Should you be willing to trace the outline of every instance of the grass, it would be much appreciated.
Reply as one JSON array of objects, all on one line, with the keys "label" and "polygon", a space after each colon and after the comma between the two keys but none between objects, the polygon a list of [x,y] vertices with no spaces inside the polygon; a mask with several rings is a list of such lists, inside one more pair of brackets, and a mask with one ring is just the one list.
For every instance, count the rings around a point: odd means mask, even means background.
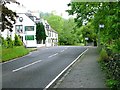
[{"label": "grass", "polygon": [[84,43],[77,43],[73,45],[58,45],[61,46],[84,46]]},{"label": "grass", "polygon": [[[4,48],[0,49],[0,56],[2,56],[2,62],[9,61],[9,60],[17,58],[25,55],[34,50],[37,50],[34,48],[26,48],[23,46],[15,46],[17,47],[9,48]],[[2,52],[1,53],[1,51],[2,51]]]}]

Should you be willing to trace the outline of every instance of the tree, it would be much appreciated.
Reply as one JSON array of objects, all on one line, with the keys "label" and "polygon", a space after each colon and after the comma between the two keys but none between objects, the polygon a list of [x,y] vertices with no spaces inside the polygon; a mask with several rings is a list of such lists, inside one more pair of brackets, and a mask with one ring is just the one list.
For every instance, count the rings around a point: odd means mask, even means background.
[{"label": "tree", "polygon": [[36,37],[37,43],[40,43],[42,39],[43,40],[45,41],[47,36],[45,32],[45,29],[43,23],[37,23],[36,26]]},{"label": "tree", "polygon": [[62,31],[64,22],[63,18],[60,16],[52,14],[51,14],[46,17],[43,18],[46,19],[52,28],[58,32],[58,34]]},{"label": "tree", "polygon": [[1,0],[0,3],[0,10],[2,21],[2,31],[6,30],[4,29],[10,29],[8,30],[12,32],[13,24],[15,24],[15,17],[17,17],[16,13],[6,7],[6,4],[14,3],[19,4],[21,3],[19,3],[15,0]]},{"label": "tree", "polygon": [[86,2],[72,2],[67,5],[72,8],[68,10],[66,10],[69,14],[70,15],[76,15],[76,18],[74,19],[77,24],[78,27],[79,25],[79,27],[83,25],[83,22],[87,22],[91,20],[91,18],[93,18],[95,13],[97,13],[98,9],[99,9],[101,4],[96,2],[88,2],[90,3]]},{"label": "tree", "polygon": [[[68,19],[64,19],[60,16],[54,15],[53,13],[48,15],[47,14],[47,18],[45,14],[44,20],[45,19],[46,19],[52,28],[58,32],[59,38],[59,44],[62,45],[75,45],[76,43],[80,43],[82,41],[82,37],[80,31],[79,33],[79,29],[80,28],[76,27],[76,23],[75,23],[73,18]],[[44,15],[43,13],[42,15]]]},{"label": "tree", "polygon": [[73,18],[71,18],[67,20],[64,20],[64,23],[62,31],[60,35],[60,42],[59,40],[60,44],[69,45],[75,45],[73,44],[77,43],[77,39],[78,39],[74,32],[74,31],[76,24],[74,22]]},{"label": "tree", "polygon": [[119,0],[117,3],[117,1],[115,2],[88,2],[90,3],[86,2],[71,2],[71,3],[67,5],[71,7],[71,9],[66,11],[71,15],[77,14],[76,15],[75,22],[76,20],[77,24],[79,27],[82,26],[83,22],[87,21],[85,22],[93,21],[92,24],[95,28],[94,29],[96,30],[94,30],[96,34],[98,34],[99,26],[99,24],[103,24],[105,25],[104,29],[100,30],[100,39],[102,44],[113,49],[117,48],[116,50],[120,51],[120,48],[117,47],[119,47],[119,43],[117,42],[120,42],[120,31],[118,27],[120,26],[120,21],[119,17],[120,9],[119,3],[120,4]]}]

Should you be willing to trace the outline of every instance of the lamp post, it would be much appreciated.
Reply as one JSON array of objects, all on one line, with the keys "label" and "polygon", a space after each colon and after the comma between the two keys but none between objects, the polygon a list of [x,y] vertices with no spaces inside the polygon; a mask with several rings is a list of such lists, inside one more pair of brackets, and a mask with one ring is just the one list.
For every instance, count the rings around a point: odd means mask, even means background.
[{"label": "lamp post", "polygon": [[104,24],[99,24],[98,35],[98,46],[100,46],[100,29],[103,28],[104,28]]}]

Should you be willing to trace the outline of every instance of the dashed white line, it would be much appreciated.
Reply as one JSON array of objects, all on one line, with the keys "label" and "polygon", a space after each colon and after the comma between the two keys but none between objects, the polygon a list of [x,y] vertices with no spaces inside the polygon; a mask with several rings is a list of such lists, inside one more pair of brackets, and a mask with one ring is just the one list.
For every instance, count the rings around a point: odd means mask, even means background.
[{"label": "dashed white line", "polygon": [[49,58],[50,58],[57,55],[59,53],[55,53],[57,54],[54,54],[48,57]]},{"label": "dashed white line", "polygon": [[41,60],[39,60],[37,61],[32,63],[19,68],[12,71],[12,72],[16,72],[20,70],[28,67],[34,64],[41,62]]},{"label": "dashed white line", "polygon": [[66,51],[64,50],[60,51],[62,52]]}]

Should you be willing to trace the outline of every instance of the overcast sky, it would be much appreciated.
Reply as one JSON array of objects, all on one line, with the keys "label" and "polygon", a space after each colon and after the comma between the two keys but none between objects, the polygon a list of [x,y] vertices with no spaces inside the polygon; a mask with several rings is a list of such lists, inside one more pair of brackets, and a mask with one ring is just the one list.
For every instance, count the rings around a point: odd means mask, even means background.
[{"label": "overcast sky", "polygon": [[[70,3],[71,0],[16,0],[19,2],[24,5],[24,9],[20,11],[19,9],[14,6],[16,5],[13,5],[9,6],[13,9],[18,9],[14,11],[20,12],[24,11],[23,12],[27,10],[36,11],[49,12],[50,13],[52,11],[56,11],[58,15],[61,15],[62,12],[63,17],[66,18],[68,17],[68,13],[64,11],[68,9],[68,8],[67,4]],[[19,7],[20,9],[20,6]]]}]

